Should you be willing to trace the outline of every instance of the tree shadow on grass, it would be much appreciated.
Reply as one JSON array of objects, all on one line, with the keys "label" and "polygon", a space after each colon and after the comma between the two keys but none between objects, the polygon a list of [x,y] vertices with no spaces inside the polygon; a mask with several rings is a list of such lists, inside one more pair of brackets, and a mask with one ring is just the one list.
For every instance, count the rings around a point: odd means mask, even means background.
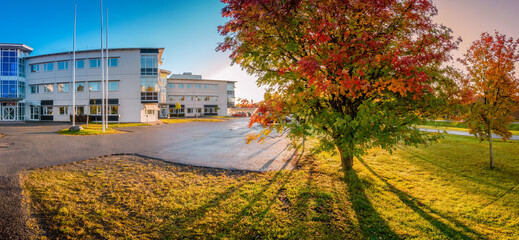
[{"label": "tree shadow on grass", "polygon": [[355,171],[352,170],[345,173],[345,180],[348,187],[348,194],[359,223],[362,234],[365,239],[403,239],[392,231],[386,222],[374,208],[371,202],[367,196],[364,189],[365,187],[362,180],[360,179]]},{"label": "tree shadow on grass", "polygon": [[[365,168],[369,171],[380,180],[385,183],[388,188],[392,192],[407,206],[426,220],[432,225],[442,232],[447,238],[452,239],[484,239],[485,237],[479,233],[453,218],[440,213],[423,204],[416,198],[398,189],[377,173],[369,166],[365,162],[365,161],[359,158],[359,160]],[[456,226],[459,230],[453,228],[445,223],[441,221],[436,217],[429,213],[433,213],[443,219],[448,221]]]}]

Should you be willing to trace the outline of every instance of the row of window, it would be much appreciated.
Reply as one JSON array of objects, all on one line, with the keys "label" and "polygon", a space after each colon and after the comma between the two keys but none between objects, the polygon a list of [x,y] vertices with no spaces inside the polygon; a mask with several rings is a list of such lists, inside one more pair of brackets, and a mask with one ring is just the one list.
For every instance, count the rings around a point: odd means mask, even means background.
[{"label": "row of window", "polygon": [[198,84],[186,83],[188,84],[180,83],[176,84],[172,83],[169,83],[168,86],[170,88],[177,88],[181,89],[185,88],[185,87],[189,89],[193,88],[193,86],[198,89],[218,89],[218,84]]},{"label": "row of window", "polygon": [[[101,115],[101,112],[102,106],[98,105],[90,105],[90,115]],[[47,116],[52,116],[54,113],[54,107],[52,106],[43,106],[42,109],[42,115]],[[58,115],[68,115],[69,113],[69,107],[67,106],[59,106],[61,107],[56,107],[58,111]],[[108,108],[108,115],[118,115],[118,107],[120,106],[114,105],[109,105]],[[33,119],[37,119],[37,115],[39,110],[38,107],[33,107],[33,109],[31,109],[31,118]],[[85,114],[84,110],[84,106],[76,106],[76,114],[79,115],[83,115]]]},{"label": "row of window", "polygon": [[[39,85],[30,85],[30,93],[33,94],[37,94],[40,92],[40,88],[42,87],[44,93],[53,93],[54,91],[54,84],[43,84]],[[88,82],[89,88],[91,92],[97,92],[101,91],[101,82]],[[59,93],[65,93],[69,92],[69,83],[57,83],[57,89]],[[119,81],[111,81],[109,82],[108,83],[108,90],[111,91],[118,91],[119,89]],[[85,84],[84,82],[80,82],[75,84],[75,88],[76,92],[83,92],[85,88]]]},{"label": "row of window", "polygon": [[[170,108],[169,111],[170,114],[182,114],[186,113],[185,111],[186,109],[188,114],[193,113],[202,113],[202,108],[189,108],[183,109],[185,108],[178,109]],[[217,111],[215,107],[204,107],[203,110],[205,114],[209,114],[209,113],[213,114],[218,112]]]},{"label": "row of window", "polygon": [[201,101],[216,102],[218,101],[218,97],[216,96],[189,96],[175,95],[170,95],[169,94],[168,99],[170,102],[181,101],[192,101],[196,100],[197,101]]},{"label": "row of window", "polygon": [[[47,62],[49,63],[35,64],[31,64],[30,67],[31,72],[40,72],[40,65],[43,65],[43,71],[53,71],[54,69],[55,63],[53,62]],[[95,59],[88,59],[89,66],[89,68],[99,68],[101,65],[101,61],[100,57]],[[69,69],[69,63],[72,61],[68,60],[64,60],[66,61],[58,61],[57,64],[57,70],[65,70]],[[84,69],[85,67],[85,63],[87,59],[79,59],[81,60],[76,60],[76,69]],[[120,58],[109,58],[108,61],[108,66],[111,67],[118,67],[118,59]]]}]

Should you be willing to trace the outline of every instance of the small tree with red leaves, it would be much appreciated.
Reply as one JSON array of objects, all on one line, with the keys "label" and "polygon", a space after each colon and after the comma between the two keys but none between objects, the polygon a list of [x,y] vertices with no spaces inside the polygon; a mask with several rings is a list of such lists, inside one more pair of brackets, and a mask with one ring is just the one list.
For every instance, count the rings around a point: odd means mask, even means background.
[{"label": "small tree with red leaves", "polygon": [[462,84],[464,103],[466,107],[466,111],[462,118],[467,122],[471,133],[482,140],[489,141],[490,155],[490,168],[494,169],[494,163],[492,139],[492,133],[500,135],[505,140],[510,138],[509,124],[513,119],[512,113],[516,110],[519,103],[519,81],[515,74],[515,65],[519,60],[519,53],[518,49],[519,39],[508,38],[503,34],[496,32],[494,36],[487,33],[483,33],[480,39],[472,43],[464,58],[459,60],[466,66],[468,72],[468,76]]}]

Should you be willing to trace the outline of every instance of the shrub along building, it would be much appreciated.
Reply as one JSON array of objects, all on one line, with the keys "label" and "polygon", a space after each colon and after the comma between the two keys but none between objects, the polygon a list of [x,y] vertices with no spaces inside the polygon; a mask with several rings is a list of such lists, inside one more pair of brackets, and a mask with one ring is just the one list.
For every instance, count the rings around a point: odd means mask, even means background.
[{"label": "shrub along building", "polygon": [[[0,121],[69,121],[72,113],[72,91],[76,92],[76,114],[81,115],[88,115],[92,121],[101,121],[101,103],[102,95],[101,72],[101,50],[76,51],[76,84],[72,87],[72,52],[55,53],[36,56],[29,56],[33,49],[23,44],[0,44]],[[197,79],[183,80],[173,77],[170,84],[167,77],[171,72],[160,68],[164,48],[122,48],[118,49],[109,49],[108,66],[108,120],[114,122],[149,122],[158,120],[159,116],[166,117],[168,113],[182,110],[187,116],[216,115],[227,115],[227,106],[226,97],[218,92],[232,92],[232,100],[234,104],[234,82],[205,80]],[[177,101],[185,106],[180,110],[175,109]],[[232,84],[232,91],[226,91],[227,83]],[[174,84],[183,84],[186,88],[180,88]],[[187,96],[182,101],[178,96]],[[170,99],[169,96],[175,96],[175,100]],[[187,101],[192,98],[197,100]]]}]

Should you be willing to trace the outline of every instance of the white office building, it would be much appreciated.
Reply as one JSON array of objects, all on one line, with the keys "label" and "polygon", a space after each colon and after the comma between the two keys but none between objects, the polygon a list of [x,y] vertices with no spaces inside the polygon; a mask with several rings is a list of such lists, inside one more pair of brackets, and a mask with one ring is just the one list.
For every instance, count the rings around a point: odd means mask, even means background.
[{"label": "white office building", "polygon": [[[36,56],[29,56],[33,49],[23,44],[0,44],[0,121],[69,121],[72,113],[72,92],[76,93],[76,114],[88,116],[91,121],[100,121],[102,92],[101,75],[101,50],[88,50],[76,52],[76,84],[72,86],[72,52],[55,53]],[[169,77],[170,71],[161,69],[163,48],[122,48],[120,49],[109,49],[108,63],[103,66],[108,66],[108,120],[112,122],[150,122],[157,121],[159,117],[177,116],[182,117],[190,117],[220,115],[227,115],[227,107],[234,107],[234,82],[219,80],[204,80],[200,75],[184,74],[174,74]]]},{"label": "white office building", "polygon": [[234,107],[235,97],[235,81],[203,79],[201,75],[195,75],[188,72],[181,74],[172,74],[167,80],[167,99],[166,104],[162,104],[161,118],[167,114],[171,116],[197,117],[202,116],[214,116],[219,115],[223,116],[228,115],[228,108]]}]

